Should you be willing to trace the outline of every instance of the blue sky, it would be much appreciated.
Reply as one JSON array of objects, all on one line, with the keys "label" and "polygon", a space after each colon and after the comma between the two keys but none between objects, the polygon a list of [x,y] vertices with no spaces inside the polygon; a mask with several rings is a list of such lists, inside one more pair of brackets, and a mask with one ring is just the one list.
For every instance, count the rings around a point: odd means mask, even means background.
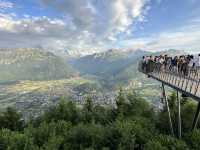
[{"label": "blue sky", "polygon": [[141,49],[154,51],[170,49],[177,49],[195,53],[200,52],[200,0],[25,0],[0,0],[0,35],[0,48],[41,48],[57,52],[62,52],[67,50],[71,53],[77,54],[81,53],[86,54],[103,51],[111,48],[136,49]]}]

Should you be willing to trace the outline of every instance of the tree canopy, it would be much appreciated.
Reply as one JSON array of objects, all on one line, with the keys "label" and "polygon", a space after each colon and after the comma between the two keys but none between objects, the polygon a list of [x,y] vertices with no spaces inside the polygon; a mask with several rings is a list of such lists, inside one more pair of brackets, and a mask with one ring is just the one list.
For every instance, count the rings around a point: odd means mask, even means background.
[{"label": "tree canopy", "polygon": [[[125,93],[121,89],[116,100],[116,107],[114,107],[95,105],[90,97],[87,98],[83,106],[79,107],[71,101],[64,98],[60,100],[59,104],[50,108],[43,114],[39,117],[31,120],[25,123],[22,118],[22,117],[16,110],[9,108],[4,112],[0,113],[0,150],[134,150],[185,150],[189,149],[198,150],[200,143],[200,130],[197,129],[192,132],[190,130],[191,122],[196,105],[185,100],[181,100],[182,111],[183,119],[182,117],[184,135],[180,140],[176,136],[172,137],[169,129],[167,112],[165,107],[160,110],[156,110],[145,100],[141,98],[134,93]],[[174,94],[172,94],[169,99],[169,104],[172,115],[173,124],[175,129],[177,128],[177,119],[176,98]]]}]

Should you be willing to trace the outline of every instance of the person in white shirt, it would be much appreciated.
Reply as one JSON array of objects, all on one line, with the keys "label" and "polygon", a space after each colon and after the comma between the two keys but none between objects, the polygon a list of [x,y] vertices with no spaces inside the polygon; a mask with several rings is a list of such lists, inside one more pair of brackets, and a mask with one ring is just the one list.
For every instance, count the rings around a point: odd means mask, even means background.
[{"label": "person in white shirt", "polygon": [[192,54],[190,57],[189,55],[189,63],[188,65],[191,69],[192,68],[195,66],[195,62],[194,57]]}]

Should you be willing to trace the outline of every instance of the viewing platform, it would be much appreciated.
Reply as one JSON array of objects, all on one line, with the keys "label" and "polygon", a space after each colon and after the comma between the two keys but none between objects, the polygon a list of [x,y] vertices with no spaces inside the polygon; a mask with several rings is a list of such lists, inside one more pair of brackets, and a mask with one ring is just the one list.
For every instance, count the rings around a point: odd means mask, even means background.
[{"label": "viewing platform", "polygon": [[165,105],[168,113],[169,123],[171,134],[174,135],[174,126],[172,121],[170,109],[168,100],[165,89],[165,85],[166,85],[176,90],[177,103],[178,115],[178,137],[181,138],[182,133],[181,108],[181,100],[179,97],[179,93],[182,93],[182,96],[187,97],[189,97],[197,101],[198,103],[197,109],[195,114],[194,117],[191,128],[193,131],[197,126],[198,120],[200,112],[200,69],[199,67],[195,67],[183,66],[186,68],[182,69],[181,69],[177,66],[169,66],[151,61],[150,63],[144,63],[141,61],[138,66],[138,70],[141,72],[145,74],[150,78],[154,79],[162,83],[162,93],[164,100]]},{"label": "viewing platform", "polygon": [[200,102],[200,68],[189,68],[187,72],[187,75],[181,74],[183,73],[178,73],[178,71],[174,71],[177,69],[170,69],[167,67],[162,67],[155,64],[153,64],[153,68],[150,68],[148,69],[143,66],[141,61],[139,64],[139,71],[147,75],[147,76],[156,80],[163,83],[168,86],[180,92],[184,95],[192,98],[195,100]]}]

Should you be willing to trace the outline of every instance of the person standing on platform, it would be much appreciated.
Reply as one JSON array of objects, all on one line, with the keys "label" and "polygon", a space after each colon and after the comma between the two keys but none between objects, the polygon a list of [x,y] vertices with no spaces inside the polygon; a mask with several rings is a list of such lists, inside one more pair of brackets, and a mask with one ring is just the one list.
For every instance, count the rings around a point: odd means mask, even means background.
[{"label": "person standing on platform", "polygon": [[148,72],[147,70],[148,73],[153,72],[154,68],[154,63],[153,56],[150,56],[148,62],[148,66],[147,64]]},{"label": "person standing on platform", "polygon": [[178,56],[175,56],[172,60],[172,72],[177,73],[178,72],[178,68],[177,70],[178,67],[177,65],[178,63]]}]

